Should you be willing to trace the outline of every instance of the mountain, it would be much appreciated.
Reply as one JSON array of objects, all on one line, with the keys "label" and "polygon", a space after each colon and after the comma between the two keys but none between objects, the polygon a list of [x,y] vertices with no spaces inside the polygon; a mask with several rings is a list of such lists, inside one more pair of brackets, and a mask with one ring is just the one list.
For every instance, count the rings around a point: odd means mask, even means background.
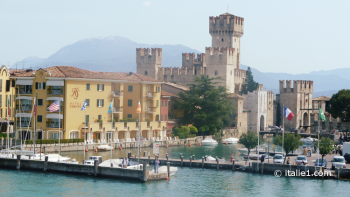
[{"label": "mountain", "polygon": [[[31,67],[38,68],[43,68],[58,65],[67,65],[90,70],[95,71],[133,72],[136,72],[136,48],[162,48],[162,58],[164,67],[181,67],[182,63],[182,53],[201,53],[201,52],[182,45],[160,45],[142,44],[134,42],[126,38],[118,36],[110,36],[108,37],[101,37],[84,39],[70,45],[65,46],[47,58],[43,59],[39,59],[31,62]],[[27,58],[14,64],[21,65],[24,61],[27,66],[28,64]]]}]

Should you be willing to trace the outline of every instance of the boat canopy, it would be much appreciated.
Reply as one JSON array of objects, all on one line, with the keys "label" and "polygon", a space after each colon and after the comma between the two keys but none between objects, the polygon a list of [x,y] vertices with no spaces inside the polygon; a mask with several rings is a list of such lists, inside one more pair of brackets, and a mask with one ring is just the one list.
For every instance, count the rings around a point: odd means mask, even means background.
[{"label": "boat canopy", "polygon": [[24,100],[22,99],[27,100],[33,100],[33,97],[25,96],[19,96],[15,98],[17,99],[15,100],[21,100],[19,99]]},{"label": "boat canopy", "polygon": [[31,80],[29,80],[20,79],[16,81],[16,85],[33,85],[33,80],[29,79]]},{"label": "boat canopy", "polygon": [[48,80],[46,84],[48,86],[64,86],[64,81],[62,80]]},{"label": "boat canopy", "polygon": [[64,98],[60,97],[49,97],[45,100],[47,101],[51,100],[55,100],[56,101],[57,100],[64,101]]},{"label": "boat canopy", "polygon": [[47,114],[46,117],[46,119],[63,119],[63,114]]}]

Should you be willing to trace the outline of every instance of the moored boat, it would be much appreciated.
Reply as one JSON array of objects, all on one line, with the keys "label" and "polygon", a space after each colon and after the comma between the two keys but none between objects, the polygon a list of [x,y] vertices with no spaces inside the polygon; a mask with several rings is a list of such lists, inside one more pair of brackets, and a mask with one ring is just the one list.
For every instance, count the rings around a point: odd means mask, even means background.
[{"label": "moored boat", "polygon": [[206,138],[200,143],[204,146],[211,145],[217,145],[218,143],[218,142],[211,138]]},{"label": "moored boat", "polygon": [[226,144],[233,144],[238,143],[239,139],[235,138],[228,138],[224,140],[221,142],[224,144],[228,143]]},{"label": "moored boat", "polygon": [[97,150],[100,151],[109,151],[114,149],[114,148],[108,145],[101,145],[97,147]]}]

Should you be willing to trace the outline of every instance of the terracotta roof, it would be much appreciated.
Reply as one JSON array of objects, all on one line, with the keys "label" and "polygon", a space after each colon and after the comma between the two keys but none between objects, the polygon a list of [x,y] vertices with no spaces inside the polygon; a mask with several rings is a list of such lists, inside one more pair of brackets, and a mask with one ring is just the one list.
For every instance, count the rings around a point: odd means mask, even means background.
[{"label": "terracotta roof", "polygon": [[244,97],[238,94],[234,93],[230,94],[226,97],[233,98],[244,98]]},{"label": "terracotta roof", "polygon": [[161,96],[166,96],[175,97],[179,98],[179,96],[168,92],[162,90],[161,92]]},{"label": "terracotta roof", "polygon": [[[141,81],[160,82],[160,81],[135,73],[130,72],[130,73],[109,72],[105,72],[91,71],[86,70],[71,66],[55,66],[44,69],[46,72],[51,74],[51,77],[73,78],[78,78],[99,79],[118,80],[137,81]],[[17,73],[13,73],[13,76],[18,77],[27,77],[32,76],[33,72],[35,73],[37,71],[31,71],[27,72]]]},{"label": "terracotta roof", "polygon": [[186,91],[190,90],[189,89],[188,87],[182,86],[174,83],[166,82],[165,83],[165,84],[179,89]]},{"label": "terracotta roof", "polygon": [[330,99],[330,97],[325,96],[322,96],[314,98],[311,100],[320,101],[329,101]]}]

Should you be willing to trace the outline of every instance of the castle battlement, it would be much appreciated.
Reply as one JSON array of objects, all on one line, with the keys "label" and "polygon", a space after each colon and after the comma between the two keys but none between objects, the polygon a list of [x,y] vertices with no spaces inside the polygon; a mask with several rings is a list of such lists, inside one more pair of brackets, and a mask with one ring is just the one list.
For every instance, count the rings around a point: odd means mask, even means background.
[{"label": "castle battlement", "polygon": [[236,16],[233,15],[228,13],[225,13],[221,15],[216,17],[212,16],[209,17],[209,33],[212,34],[230,34],[235,36],[240,37],[243,35],[244,23],[244,18]]},{"label": "castle battlement", "polygon": [[206,60],[205,55],[204,53],[198,54],[196,59],[195,53],[182,53],[182,67],[186,67],[201,66],[205,67],[206,66],[205,62]]},{"label": "castle battlement", "polygon": [[235,49],[230,47],[206,47],[206,54],[205,52],[206,58],[206,64],[209,65],[215,65],[219,64],[223,65],[223,64],[227,65],[228,64],[232,65],[236,65],[235,63],[237,54],[235,53]]},{"label": "castle battlement", "polygon": [[298,93],[299,92],[312,93],[313,91],[313,81],[301,80],[294,80],[293,83],[293,89],[292,86],[292,80],[280,80],[280,93],[285,92],[294,92]]},{"label": "castle battlement", "polygon": [[176,67],[161,67],[159,73],[162,75],[166,75],[172,77],[170,78],[175,78],[178,76],[199,75],[198,76],[205,74],[205,68],[203,67],[197,67],[199,68],[193,67],[182,67],[184,68]]},{"label": "castle battlement", "polygon": [[136,61],[142,63],[152,63],[161,64],[162,60],[162,49],[160,48],[151,48],[153,49],[147,48],[136,48]]}]

